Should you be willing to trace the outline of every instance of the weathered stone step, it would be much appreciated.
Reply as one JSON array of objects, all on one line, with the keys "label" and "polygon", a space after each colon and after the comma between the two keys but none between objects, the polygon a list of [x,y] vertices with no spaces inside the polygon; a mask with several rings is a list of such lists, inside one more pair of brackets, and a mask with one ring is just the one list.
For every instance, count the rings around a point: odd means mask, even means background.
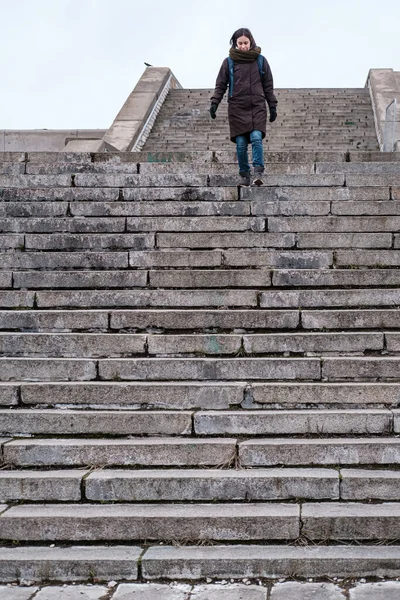
[{"label": "weathered stone step", "polygon": [[325,269],[301,270],[297,269],[289,270],[274,270],[272,274],[272,286],[292,287],[318,287],[327,286],[331,287],[350,286],[348,287],[396,286],[400,284],[400,270],[376,269]]},{"label": "weathered stone step", "polygon": [[321,217],[315,216],[312,219],[304,217],[270,217],[268,220],[268,232],[317,232],[332,233],[336,232],[340,233],[351,232],[355,232],[360,233],[364,231],[369,232],[397,232],[400,228],[400,217],[392,216],[388,217],[384,216],[375,216],[371,217],[365,216],[348,216],[344,217],[336,216]]},{"label": "weathered stone step", "polygon": [[3,456],[4,464],[16,467],[51,467],[124,466],[131,467],[135,466],[150,467],[203,467],[207,466],[215,468],[230,465],[236,458],[236,440],[228,437],[207,439],[170,437],[102,439],[98,438],[89,439],[57,438],[36,439],[32,438],[15,440],[3,438]]},{"label": "weathered stone step", "polygon": [[37,218],[30,217],[0,218],[0,230],[3,232],[46,233],[59,232],[82,233],[90,233],[94,232],[98,234],[112,232],[116,233],[125,231],[126,225],[125,219],[116,217],[112,219],[107,218],[75,217],[70,216],[65,218],[49,218],[45,217]]},{"label": "weathered stone step", "polygon": [[290,187],[286,186],[268,187],[261,186],[257,188],[253,186],[248,188],[240,188],[240,196],[241,200],[250,200],[263,202],[280,200],[281,201],[329,201],[361,201],[396,200],[395,196],[391,197],[389,186],[373,187],[336,187]]},{"label": "weathered stone step", "polygon": [[[377,268],[379,269],[385,267],[400,267],[400,250],[394,250],[344,250],[338,249],[335,253],[336,263],[338,267],[348,267],[352,268],[369,267]],[[400,247],[398,236],[394,235],[394,248]]]},{"label": "weathered stone step", "polygon": [[52,234],[28,234],[25,237],[25,250],[76,250],[83,249],[88,250],[117,249],[131,249],[140,250],[153,249],[155,245],[155,235],[151,233],[143,234],[124,233],[110,234],[93,233],[89,234],[58,233]]},{"label": "weathered stone step", "polygon": [[29,501],[53,502],[78,501],[82,500],[81,485],[84,476],[88,475],[89,471],[79,470],[39,471],[9,471],[2,469],[0,472],[0,502]]},{"label": "weathered stone step", "polygon": [[[339,498],[339,473],[332,469],[276,469],[220,470],[99,470],[89,475],[85,480],[85,494],[87,500],[99,502],[121,501],[125,502],[170,501],[249,501],[295,499],[299,498],[310,499],[329,499],[334,500]],[[3,493],[3,500],[7,499]]]},{"label": "weathered stone step", "polygon": [[[124,253],[116,251],[112,252],[102,251],[98,252],[91,250],[87,252],[81,252],[77,251],[71,252],[58,252],[55,249],[50,252],[38,252],[26,250],[23,239],[21,245],[24,251],[10,253],[4,252],[0,254],[1,263],[4,269],[20,270],[25,269],[40,270],[42,276],[46,270],[73,269],[108,269],[112,270],[127,269],[129,265],[129,254],[127,248]],[[97,240],[95,241],[98,245],[110,243],[108,240]],[[89,239],[89,243],[94,241]]]},{"label": "weathered stone step", "polygon": [[264,308],[289,308],[296,307],[309,308],[352,307],[375,307],[386,306],[390,307],[400,304],[400,291],[396,289],[360,289],[351,290],[347,289],[321,290],[317,289],[313,290],[287,290],[262,292],[260,296],[260,306]]},{"label": "weathered stone step", "polygon": [[295,539],[300,535],[299,506],[294,504],[247,504],[202,504],[198,505],[172,504],[102,505],[90,504],[14,506],[2,513],[0,517],[0,538],[7,540],[39,541],[41,540],[64,541],[137,540],[143,539],[170,540],[247,540],[278,539],[282,540]]},{"label": "weathered stone step", "polygon": [[328,310],[306,310],[302,311],[302,327],[305,329],[325,329],[329,330],[342,329],[400,329],[400,312],[396,309],[368,309],[358,310],[354,309]]},{"label": "weathered stone step", "polygon": [[[260,233],[256,232],[248,233],[202,233],[198,232],[188,233],[157,233],[157,244],[158,248],[237,248],[244,248],[290,248],[295,246],[295,237],[294,233]],[[135,234],[138,235],[147,235],[145,234]]]},{"label": "weathered stone step", "polygon": [[399,483],[400,475],[400,471],[348,469],[341,469],[341,483],[340,494],[342,499],[349,500],[363,500],[367,501],[376,500],[383,501],[400,500],[400,488]]},{"label": "weathered stone step", "polygon": [[[119,291],[115,290],[93,291],[39,291],[36,295],[38,308],[60,308],[64,307],[75,308],[115,308],[120,307],[139,308],[158,307],[162,308],[175,307],[192,307],[196,308],[219,307],[256,307],[258,303],[256,290],[241,289],[231,290],[227,289],[173,290],[143,290]],[[11,295],[4,307],[13,306],[13,298]],[[23,306],[33,306],[33,297],[30,305],[24,303]],[[1,305],[1,291],[0,293],[0,307]],[[14,294],[18,292],[9,292]]]},{"label": "weathered stone step", "polygon": [[[132,202],[128,201],[120,202],[75,202],[70,205],[70,210],[73,216],[80,217],[144,217],[151,216],[160,217],[164,216],[170,218],[175,216],[184,217],[217,216],[233,216],[242,217],[250,215],[251,209],[251,205],[247,202],[232,202],[228,201],[222,202],[218,201],[214,202],[206,201],[199,202],[183,199],[180,201],[166,200],[162,201],[148,201]],[[388,206],[395,203],[392,201],[387,201]],[[3,203],[6,205],[12,203]]]},{"label": "weathered stone step", "polygon": [[360,434],[367,435],[387,434],[393,432],[393,416],[391,411],[384,409],[369,409],[360,410],[352,409],[306,410],[297,410],[239,411],[204,411],[196,412],[194,416],[194,432],[199,435],[286,435],[327,434],[331,435]]},{"label": "weathered stone step", "polygon": [[[256,245],[250,250],[243,248],[241,249],[236,248],[232,250],[227,249],[223,252],[224,266],[229,267],[270,267],[286,269],[325,269],[333,266],[334,256],[333,250],[288,250],[272,251],[264,248],[259,249]],[[371,234],[364,235],[364,240],[368,240]],[[290,236],[294,234],[282,234],[285,236]],[[380,235],[389,235],[387,234],[377,234]],[[169,235],[167,234],[158,234],[161,235]],[[194,236],[199,234],[191,234]],[[249,237],[249,240],[253,239]]]},{"label": "weathered stone step", "polygon": [[[89,384],[72,383],[68,384],[47,383],[21,385],[20,390],[21,404],[26,405],[44,405],[48,406],[63,405],[82,407],[101,408],[116,407],[123,408],[190,409],[198,408],[219,409],[225,409],[235,406],[239,406],[244,400],[246,383],[204,382],[165,382],[161,383],[147,382],[139,382],[123,383],[114,381],[112,382],[93,382]],[[18,385],[10,384],[0,384],[0,404],[16,404],[18,396]]]},{"label": "weathered stone step", "polygon": [[400,437],[393,437],[342,438],[306,439],[294,438],[254,439],[239,443],[239,460],[242,467],[291,466],[315,466],[342,465],[346,466],[365,465],[380,465],[391,466],[400,464]]},{"label": "weathered stone step", "polygon": [[[34,545],[36,546],[7,547],[0,555],[0,581],[7,583],[14,583],[18,581],[51,582],[87,582],[90,578],[90,573],[94,574],[103,581],[110,581],[114,579],[135,581],[138,577],[138,562],[143,552],[143,548],[127,545],[51,547]],[[6,588],[6,593],[12,593],[11,600],[19,598],[13,593],[12,588]],[[32,587],[25,590],[30,593]],[[19,593],[21,588],[16,588]],[[43,590],[45,594],[48,590]]]},{"label": "weathered stone step", "polygon": [[[250,231],[261,232],[265,230],[265,220],[261,217],[239,217],[231,216],[193,217],[186,216],[182,217],[128,217],[126,221],[127,232],[141,232],[166,231],[183,232],[246,231]],[[114,221],[114,219],[106,219],[109,221]],[[396,227],[396,222],[393,226]]]},{"label": "weathered stone step", "polygon": [[48,288],[53,289],[61,288],[70,289],[78,289],[121,288],[139,288],[148,286],[148,271],[120,271],[96,272],[92,271],[86,272],[78,271],[70,272],[66,271],[56,272],[30,271],[28,272],[15,272],[13,275],[13,288],[34,289],[44,289]]},{"label": "weathered stone step", "polygon": [[250,269],[248,270],[172,270],[150,271],[149,276],[149,286],[156,288],[199,288],[204,287],[209,288],[240,287],[271,287],[271,271],[263,269]]},{"label": "weathered stone step", "polygon": [[217,330],[233,331],[237,329],[244,333],[248,329],[262,329],[266,330],[285,329],[296,329],[299,324],[299,310],[265,310],[261,309],[253,310],[204,310],[200,309],[186,310],[152,310],[142,309],[105,311],[101,310],[77,310],[72,311],[64,310],[0,310],[0,330],[37,331],[42,332],[94,331],[107,332],[110,318],[110,327],[112,331],[181,330]]},{"label": "weathered stone step", "polygon": [[312,539],[325,540],[329,539],[344,540],[356,539],[361,540],[393,540],[399,538],[400,526],[400,503],[389,502],[380,504],[346,503],[306,503],[302,505],[301,513],[302,525],[302,534]]},{"label": "weathered stone step", "polygon": [[[99,377],[103,380],[154,380],[220,380],[275,379],[300,380],[321,379],[320,360],[316,358],[225,358],[163,358],[139,359],[105,359],[99,362]],[[339,363],[339,369],[345,370],[345,363]],[[392,368],[396,368],[394,362]],[[381,367],[378,362],[377,368]]]},{"label": "weathered stone step", "polygon": [[37,410],[27,409],[16,409],[12,410],[2,409],[0,413],[0,435],[12,434],[55,435],[112,435],[116,436],[135,435],[190,435],[192,431],[192,413],[188,411],[170,411],[166,412],[138,411],[97,411],[42,409]]},{"label": "weathered stone step", "polygon": [[17,405],[20,397],[21,405],[69,406],[99,408],[117,407],[121,408],[208,409],[227,409],[242,405],[251,408],[285,407],[289,408],[306,407],[312,405],[359,408],[375,405],[379,407],[397,408],[399,404],[400,383],[300,383],[275,382],[252,383],[249,389],[247,382],[176,382],[172,381],[159,383],[151,382],[115,382],[27,383],[4,383],[0,385],[0,405]]},{"label": "weathered stone step", "polygon": [[313,578],[324,578],[328,572],[331,577],[353,578],[355,572],[361,577],[397,577],[400,557],[400,547],[395,545],[339,545],[319,546],[246,545],[181,546],[153,546],[146,551],[141,560],[143,575],[147,580],[200,580],[208,577],[222,579],[265,578],[270,579],[287,577],[289,573],[296,573],[296,577]]}]

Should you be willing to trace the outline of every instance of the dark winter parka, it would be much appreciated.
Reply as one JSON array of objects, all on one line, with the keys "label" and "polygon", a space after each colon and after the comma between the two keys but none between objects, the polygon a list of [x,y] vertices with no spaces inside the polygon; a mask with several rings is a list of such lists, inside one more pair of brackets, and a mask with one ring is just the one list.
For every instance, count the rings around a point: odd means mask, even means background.
[{"label": "dark winter parka", "polygon": [[[257,60],[250,62],[234,62],[234,79],[233,94],[228,100],[228,115],[231,141],[235,142],[236,136],[249,134],[252,130],[261,130],[263,139],[266,134],[266,122],[267,118],[266,101],[270,108],[276,107],[277,101],[273,89],[273,79],[270,66],[264,57],[263,77],[261,78]],[[229,81],[229,68],[227,57],[223,62],[217,77],[215,90],[210,102],[219,105],[226,91]]]}]

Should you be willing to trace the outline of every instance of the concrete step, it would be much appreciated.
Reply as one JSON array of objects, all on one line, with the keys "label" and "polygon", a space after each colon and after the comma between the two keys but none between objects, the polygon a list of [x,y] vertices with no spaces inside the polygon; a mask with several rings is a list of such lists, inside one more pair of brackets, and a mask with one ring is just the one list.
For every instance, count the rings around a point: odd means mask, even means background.
[{"label": "concrete step", "polygon": [[312,329],[316,330],[323,329],[329,330],[342,329],[400,329],[400,315],[397,309],[393,308],[391,309],[365,309],[361,310],[357,309],[328,310],[317,310],[319,311],[306,310],[302,311],[302,327],[307,330]]},{"label": "concrete step", "polygon": [[334,469],[288,469],[220,470],[111,470],[97,471],[89,475],[85,481],[85,494],[87,499],[96,502],[145,502],[149,501],[174,502],[210,502],[284,500],[303,498],[312,499],[329,499],[334,500],[339,498],[339,474]]},{"label": "concrete step", "polygon": [[60,288],[69,289],[96,289],[123,288],[123,289],[148,287],[148,273],[145,271],[136,272],[122,271],[106,272],[102,271],[94,272],[47,272],[37,271],[35,272],[15,272],[13,275],[13,288],[32,289],[56,289]]},{"label": "concrete step", "polygon": [[111,411],[60,410],[54,409],[40,409],[36,410],[19,408],[14,410],[0,409],[0,435],[32,434],[39,435],[112,435],[116,436],[135,435],[182,435],[186,436],[192,434],[192,413],[188,411]]},{"label": "concrete step", "polygon": [[206,439],[170,437],[151,437],[121,438],[94,438],[90,439],[78,438],[51,438],[3,439],[3,460],[5,465],[10,465],[16,468],[25,467],[93,467],[117,466],[138,467],[206,467],[219,468],[230,464],[236,459],[236,439],[227,437]]},{"label": "concrete step", "polygon": [[[104,581],[110,581],[114,579],[134,581],[138,579],[138,563],[144,549],[129,545],[123,545],[52,547],[34,545],[36,546],[7,547],[5,552],[0,554],[0,581],[7,583],[13,583],[17,581],[50,582],[87,582],[94,575]],[[12,600],[18,597],[12,588],[6,587],[5,594],[15,594],[8,597]],[[30,594],[33,588],[24,589]],[[50,588],[50,593],[59,591]],[[17,588],[17,593],[21,592],[23,588]],[[73,590],[80,593],[84,590]],[[47,593],[47,588],[41,592]]]},{"label": "concrete step", "polygon": [[[0,537],[5,540],[44,541],[78,541],[123,540],[128,541],[145,539],[150,540],[248,540],[277,539],[281,540],[296,539],[299,535],[300,527],[299,516],[300,510],[298,505],[281,503],[277,504],[244,504],[185,504],[141,504],[131,505],[71,504],[62,505],[40,504],[11,507],[0,515]],[[309,527],[314,526],[314,519],[310,518]],[[393,518],[387,518],[387,522],[392,522]]]},{"label": "concrete step", "polygon": [[172,546],[153,546],[146,551],[141,561],[144,577],[148,580],[201,580],[207,578],[229,579],[258,578],[274,579],[287,577],[288,573],[296,573],[296,577],[313,578],[325,577],[328,572],[331,577],[352,578],[356,572],[360,577],[397,577],[400,554],[400,546],[364,545],[293,546],[277,545],[238,545],[189,546],[180,547]]},{"label": "concrete step", "polygon": [[348,466],[368,465],[385,466],[398,465],[400,461],[400,437],[373,437],[369,436],[365,438],[348,438],[344,437],[317,439],[302,439],[298,438],[288,439],[283,438],[265,439],[254,439],[239,443],[239,456],[240,464],[244,467],[301,466],[335,466],[339,465]]},{"label": "concrete step", "polygon": [[[252,436],[259,435],[306,435],[310,434],[329,435],[347,435],[351,434],[364,435],[380,435],[393,433],[393,416],[391,411],[384,409],[366,409],[362,410],[350,409],[319,409],[317,410],[299,410],[295,411],[283,410],[254,411],[199,411],[194,414],[194,430],[197,435],[219,435],[223,434]],[[394,432],[398,428],[395,424]]]},{"label": "concrete step", "polygon": [[398,408],[399,402],[400,383],[325,383],[251,382],[193,382],[114,382],[108,382],[30,383],[4,383],[0,385],[0,404],[4,405],[41,406],[60,406],[97,408],[168,409],[197,409],[222,410],[241,406],[249,408],[304,408],[309,407],[362,408],[370,406],[377,408]]},{"label": "concrete step", "polygon": [[260,294],[260,306],[264,308],[287,308],[300,307],[304,308],[357,307],[361,308],[390,307],[400,304],[400,296],[397,289],[377,288],[362,288],[353,290],[345,289],[323,290],[316,289],[310,290],[299,290],[265,291]]},{"label": "concrete step", "polygon": [[[92,332],[106,332],[110,329],[115,332],[122,331],[153,331],[198,330],[213,333],[220,331],[235,332],[236,328],[243,332],[255,329],[271,330],[282,329],[296,329],[299,324],[299,310],[293,310],[225,310],[204,310],[200,309],[184,310],[113,309],[109,311],[99,310],[60,310],[0,310],[0,329],[12,331],[53,332],[85,331]],[[394,328],[396,322],[391,318]]]},{"label": "concrete step", "polygon": [[82,498],[81,487],[84,476],[89,474],[89,471],[79,470],[39,471],[35,470],[27,471],[10,471],[2,469],[0,472],[0,502],[18,502],[22,501],[39,502],[63,502],[80,501]]}]

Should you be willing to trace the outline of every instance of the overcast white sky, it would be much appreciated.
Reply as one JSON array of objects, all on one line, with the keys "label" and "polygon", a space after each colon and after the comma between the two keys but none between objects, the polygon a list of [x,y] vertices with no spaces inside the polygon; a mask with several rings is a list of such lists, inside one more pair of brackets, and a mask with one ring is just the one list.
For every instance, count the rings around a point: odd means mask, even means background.
[{"label": "overcast white sky", "polygon": [[369,68],[391,68],[400,71],[400,0],[231,0],[0,0],[0,129],[69,128],[107,128],[142,74],[145,60],[153,65],[170,67],[184,88],[212,88],[221,62],[227,55],[232,32],[241,27],[249,27],[271,66],[276,87],[364,87]]}]

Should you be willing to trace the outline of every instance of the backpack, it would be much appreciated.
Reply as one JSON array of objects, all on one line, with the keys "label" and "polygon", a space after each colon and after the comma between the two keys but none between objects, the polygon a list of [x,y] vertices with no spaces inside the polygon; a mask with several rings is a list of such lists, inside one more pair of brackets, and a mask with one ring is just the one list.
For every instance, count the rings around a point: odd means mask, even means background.
[{"label": "backpack", "polygon": [[[229,78],[229,97],[232,97],[233,93],[234,81],[234,60],[229,57],[228,56]],[[265,74],[264,69],[264,57],[260,54],[257,59],[258,67],[260,74],[261,79]]]}]

